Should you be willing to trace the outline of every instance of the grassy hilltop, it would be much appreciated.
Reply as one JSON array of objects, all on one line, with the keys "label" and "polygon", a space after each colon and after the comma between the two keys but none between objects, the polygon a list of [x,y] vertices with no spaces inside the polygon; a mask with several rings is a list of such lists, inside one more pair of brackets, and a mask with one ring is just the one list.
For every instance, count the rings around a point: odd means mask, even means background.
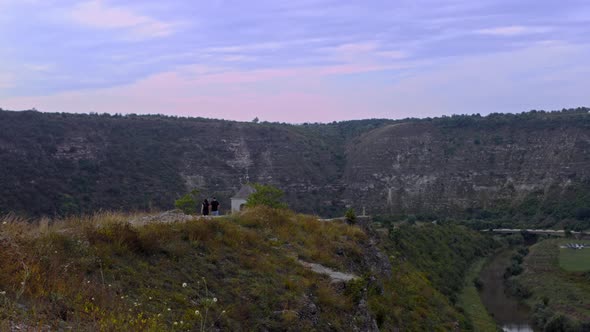
[{"label": "grassy hilltop", "polygon": [[[158,331],[165,330],[190,331],[216,330],[233,331],[267,330],[368,331],[378,329],[388,332],[397,328],[403,331],[447,331],[466,324],[464,317],[438,288],[448,291],[438,278],[434,285],[426,275],[412,264],[410,257],[419,257],[419,251],[405,255],[401,248],[393,248],[386,237],[379,238],[369,229],[340,222],[322,222],[313,217],[282,210],[259,207],[238,215],[214,219],[195,219],[175,222],[128,222],[146,220],[136,216],[108,213],[82,218],[70,218],[47,225],[46,221],[28,223],[8,216],[0,223],[0,329],[42,330],[46,329]],[[316,273],[303,266],[299,261],[323,265],[332,270],[357,275],[356,279],[345,282],[333,282],[328,275]]]}]

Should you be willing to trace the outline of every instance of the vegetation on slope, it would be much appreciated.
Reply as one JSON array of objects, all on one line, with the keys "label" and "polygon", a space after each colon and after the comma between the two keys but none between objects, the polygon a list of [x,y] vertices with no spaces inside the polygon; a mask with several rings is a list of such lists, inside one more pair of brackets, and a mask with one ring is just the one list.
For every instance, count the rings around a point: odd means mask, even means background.
[{"label": "vegetation on slope", "polygon": [[393,229],[390,236],[393,243],[396,256],[402,257],[416,266],[420,271],[424,272],[435,288],[439,290],[456,303],[457,294],[462,288],[465,275],[472,263],[477,259],[484,257],[495,249],[499,245],[495,240],[465,227],[449,224],[441,225],[426,224],[418,226],[404,225]]},{"label": "vegetation on slope", "polygon": [[[165,223],[157,221],[143,224],[140,217],[106,213],[85,218],[71,218],[48,225],[45,219],[33,225],[14,218],[5,218],[0,225],[0,330],[18,327],[22,329],[127,330],[160,330],[197,331],[216,329],[234,331],[265,330],[349,330],[355,326],[361,330],[369,330],[375,323],[382,329],[446,331],[455,327],[461,316],[421,273],[407,262],[400,262],[390,274],[371,262],[378,261],[369,237],[361,228],[337,222],[321,222],[313,217],[295,214],[289,211],[258,207],[236,216]],[[334,270],[357,274],[359,278],[344,284],[333,284],[329,277],[312,272],[301,265],[299,260],[321,264]]]},{"label": "vegetation on slope", "polygon": [[587,297],[590,293],[589,272],[568,272],[559,267],[559,245],[574,240],[562,239],[550,239],[541,241],[530,247],[529,253],[524,259],[523,265],[524,269],[521,274],[513,278],[516,282],[527,290],[531,294],[526,301],[533,310],[532,314],[535,324],[547,331],[587,331],[590,327],[590,302]]},{"label": "vegetation on slope", "polygon": [[466,316],[470,321],[473,331],[484,332],[493,332],[498,330],[498,326],[487,310],[480,297],[479,290],[482,286],[478,276],[487,260],[486,258],[480,258],[473,263],[466,274],[465,279],[464,287],[459,296],[458,304],[464,311]]},{"label": "vegetation on slope", "polygon": [[465,224],[476,229],[511,228],[563,229],[577,231],[590,230],[590,179],[582,182],[570,185],[566,190],[558,186],[552,186],[546,191],[539,190],[529,194],[519,201],[499,204],[487,209],[469,209],[461,216]]}]

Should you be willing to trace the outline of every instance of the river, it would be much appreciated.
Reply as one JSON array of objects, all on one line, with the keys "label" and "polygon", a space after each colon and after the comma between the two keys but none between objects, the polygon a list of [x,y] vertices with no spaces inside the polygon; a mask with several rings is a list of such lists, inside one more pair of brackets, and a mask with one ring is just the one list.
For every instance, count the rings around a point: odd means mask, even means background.
[{"label": "river", "polygon": [[495,320],[502,328],[505,332],[533,332],[535,331],[529,322],[529,308],[512,297],[508,296],[505,292],[503,276],[505,270],[510,264],[510,259],[513,253],[511,250],[504,250],[495,256],[482,270],[480,274],[480,279],[483,284],[483,288],[480,292],[480,296],[485,307]]}]

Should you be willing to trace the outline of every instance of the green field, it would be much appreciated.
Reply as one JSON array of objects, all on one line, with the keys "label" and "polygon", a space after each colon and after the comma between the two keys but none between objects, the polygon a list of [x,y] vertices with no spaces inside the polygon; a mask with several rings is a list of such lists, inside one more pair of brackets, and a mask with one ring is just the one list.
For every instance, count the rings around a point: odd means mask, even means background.
[{"label": "green field", "polygon": [[459,297],[459,305],[463,310],[473,325],[473,330],[482,332],[489,331],[493,332],[498,330],[497,326],[493,318],[490,316],[482,302],[478,291],[474,285],[473,280],[478,276],[486,261],[486,258],[481,258],[471,266],[465,278],[465,285]]},{"label": "green field", "polygon": [[[563,269],[570,272],[583,272],[590,271],[590,248],[587,248],[579,250],[566,248],[559,248],[559,266]],[[568,243],[584,244],[590,246],[590,241],[570,240],[563,240],[559,245],[564,245]]]}]

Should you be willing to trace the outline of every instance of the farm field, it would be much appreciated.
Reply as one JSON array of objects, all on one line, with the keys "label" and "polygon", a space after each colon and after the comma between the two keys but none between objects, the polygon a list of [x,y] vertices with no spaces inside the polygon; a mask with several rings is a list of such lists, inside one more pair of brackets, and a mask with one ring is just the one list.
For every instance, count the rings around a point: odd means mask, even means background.
[{"label": "farm field", "polygon": [[589,247],[580,250],[576,249],[562,248],[559,249],[559,266],[566,271],[571,272],[583,272],[590,271],[590,246],[590,241],[570,240],[563,240],[559,245],[565,245],[569,243],[583,244]]}]

